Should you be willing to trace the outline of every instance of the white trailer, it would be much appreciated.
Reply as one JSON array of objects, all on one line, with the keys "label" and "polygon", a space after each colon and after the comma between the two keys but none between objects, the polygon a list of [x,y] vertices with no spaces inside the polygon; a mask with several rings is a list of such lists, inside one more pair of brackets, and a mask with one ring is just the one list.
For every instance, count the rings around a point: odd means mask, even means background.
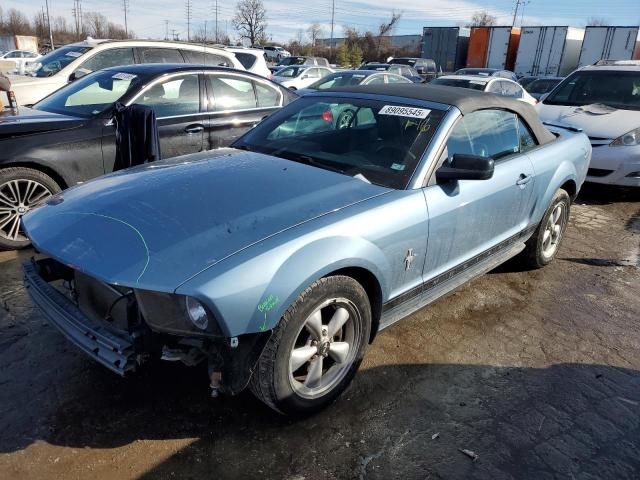
[{"label": "white trailer", "polygon": [[515,66],[515,73],[522,76],[565,76],[578,66],[579,57],[585,30],[581,28],[562,26],[556,26],[538,27],[522,27],[520,41]]},{"label": "white trailer", "polygon": [[579,60],[579,66],[590,65],[600,60],[630,60],[634,58],[634,52],[640,48],[637,44],[640,40],[640,27],[636,26],[627,27],[621,26],[588,26],[586,29]]}]

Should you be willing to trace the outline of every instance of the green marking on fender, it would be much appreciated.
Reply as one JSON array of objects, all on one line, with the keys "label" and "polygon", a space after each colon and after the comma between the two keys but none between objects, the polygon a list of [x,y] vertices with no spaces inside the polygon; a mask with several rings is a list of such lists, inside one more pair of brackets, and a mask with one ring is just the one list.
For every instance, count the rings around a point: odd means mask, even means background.
[{"label": "green marking on fender", "polygon": [[260,303],[257,308],[260,312],[264,314],[264,320],[263,324],[259,327],[260,331],[265,331],[267,328],[267,313],[277,306],[280,301],[278,297],[273,295],[270,295]]}]

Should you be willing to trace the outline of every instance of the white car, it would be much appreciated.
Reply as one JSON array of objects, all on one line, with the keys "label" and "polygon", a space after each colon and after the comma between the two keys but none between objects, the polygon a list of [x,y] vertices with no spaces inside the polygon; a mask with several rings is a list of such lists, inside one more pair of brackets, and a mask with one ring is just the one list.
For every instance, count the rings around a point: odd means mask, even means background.
[{"label": "white car", "polygon": [[302,89],[307,87],[328,75],[335,72],[334,70],[326,67],[303,65],[294,65],[285,67],[277,71],[273,76],[273,80],[278,83],[293,90]]},{"label": "white car", "polygon": [[592,156],[586,180],[590,182],[623,186],[640,187],[640,61],[601,61],[594,65],[581,68],[570,75],[550,92],[535,108],[543,122],[553,125],[579,127],[589,136],[592,147]]},{"label": "white car", "polygon": [[276,46],[266,46],[262,49],[266,60],[278,62],[283,58],[291,56],[291,53],[282,47]]},{"label": "white car", "polygon": [[59,88],[93,71],[109,67],[142,63],[187,63],[213,65],[222,65],[244,70],[242,64],[233,53],[223,49],[206,47],[200,45],[174,42],[133,40],[114,41],[110,40],[96,40],[89,38],[85,41],[72,44],[59,48],[38,59],[33,69],[26,76],[10,76],[12,87],[19,105],[27,105],[35,103]]},{"label": "white car", "polygon": [[24,50],[11,50],[7,52],[0,53],[0,61],[9,61],[15,63],[15,70],[19,72],[24,72],[27,63],[35,61],[42,56],[37,53],[33,52]]},{"label": "white car", "polygon": [[466,88],[483,91],[514,98],[532,105],[537,105],[537,100],[528,93],[521,85],[514,81],[506,78],[482,75],[447,75],[435,79],[430,82],[431,85],[442,85]]},{"label": "white car", "polygon": [[246,70],[270,79],[272,78],[272,74],[267,65],[264,55],[264,51],[260,49],[236,47],[228,47],[226,50],[233,52],[238,60],[240,61]]}]

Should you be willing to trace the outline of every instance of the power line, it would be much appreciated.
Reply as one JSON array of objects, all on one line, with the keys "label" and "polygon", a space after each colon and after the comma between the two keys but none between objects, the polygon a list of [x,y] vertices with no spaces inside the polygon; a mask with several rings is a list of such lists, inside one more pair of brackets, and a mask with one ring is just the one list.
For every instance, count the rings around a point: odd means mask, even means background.
[{"label": "power line", "polygon": [[169,27],[168,29],[169,24],[169,20],[164,20],[165,26],[165,40],[168,40],[169,38]]}]

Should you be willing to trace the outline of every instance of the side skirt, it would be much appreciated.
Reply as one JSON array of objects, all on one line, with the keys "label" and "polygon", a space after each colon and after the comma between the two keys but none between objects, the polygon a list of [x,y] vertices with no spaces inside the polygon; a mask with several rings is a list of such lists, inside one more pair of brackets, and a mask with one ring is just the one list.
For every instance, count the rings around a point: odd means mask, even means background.
[{"label": "side skirt", "polygon": [[405,293],[383,304],[382,314],[378,331],[383,330],[472,280],[490,271],[520,253],[525,247],[525,243],[536,228],[529,229],[493,248],[469,260],[463,264],[439,275],[426,282],[422,286]]}]

